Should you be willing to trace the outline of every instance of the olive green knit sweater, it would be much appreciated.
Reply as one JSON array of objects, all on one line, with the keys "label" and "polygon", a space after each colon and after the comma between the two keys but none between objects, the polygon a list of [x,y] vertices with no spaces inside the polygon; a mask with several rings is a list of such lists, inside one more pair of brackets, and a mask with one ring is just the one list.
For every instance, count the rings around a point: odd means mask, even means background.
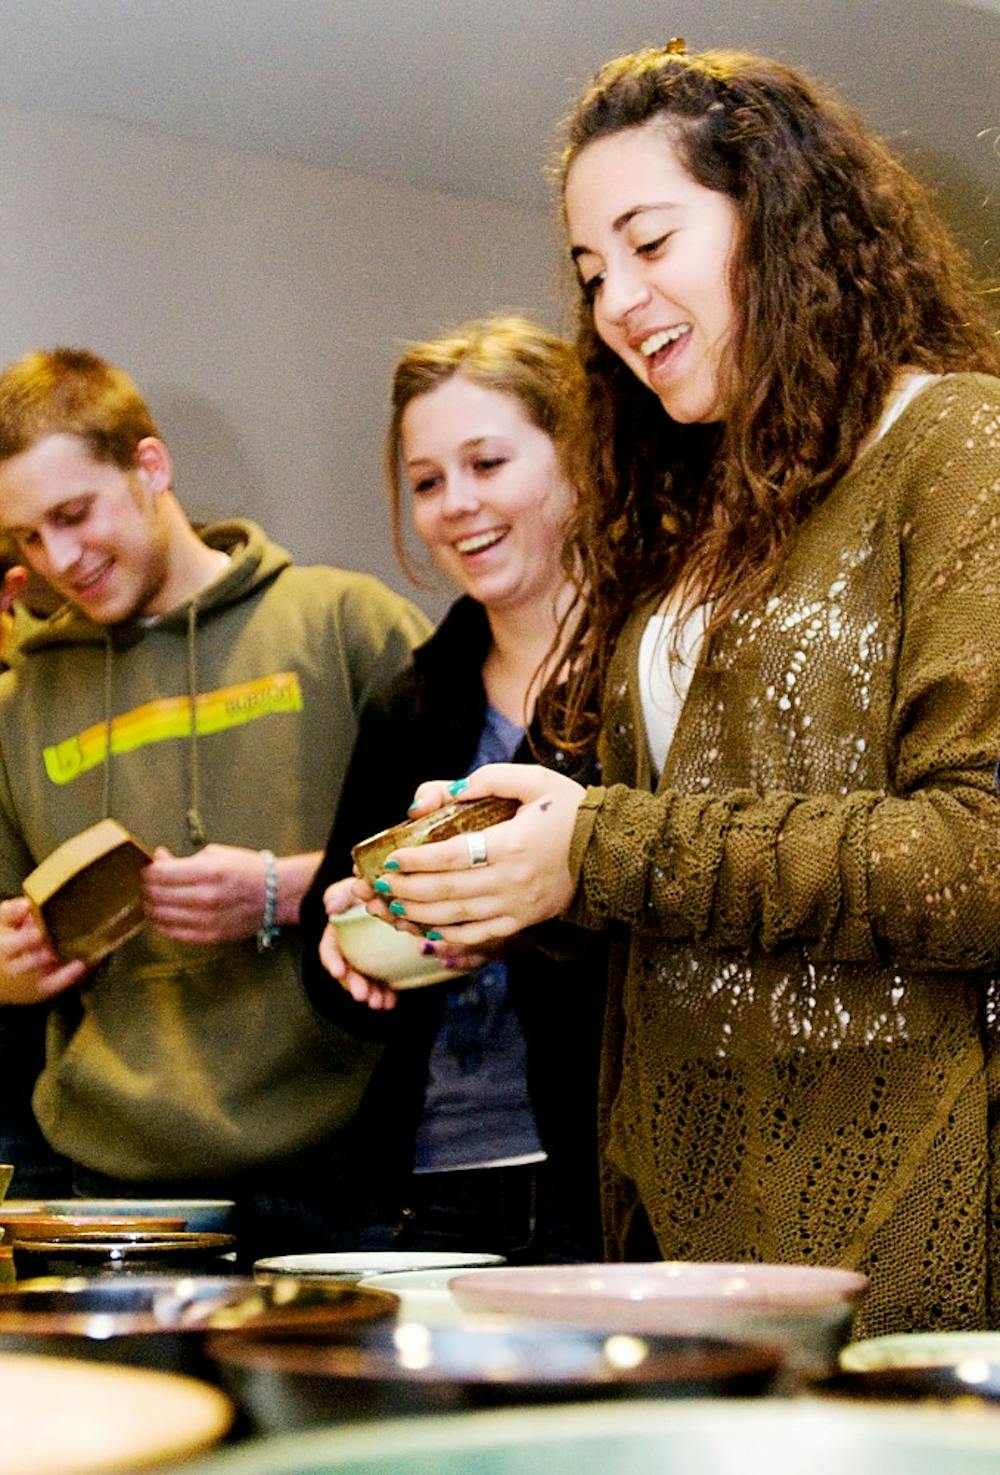
[{"label": "olive green knit sweater", "polygon": [[624,1256],[636,1205],[643,1205],[665,1258],[773,1260],[862,1267],[873,1279],[855,1331],[1000,1325],[1000,1142],[989,1133],[1000,1099],[997,1058],[1000,969],[1000,805],[992,779],[1000,748],[1000,379],[956,373],[927,388],[805,521],[766,601],[730,620],[703,653],[655,796],[636,683],[638,642],[650,609],[637,611],[619,643],[608,684],[603,737],[605,788],[589,790],[573,839],[574,920],[616,932],[602,1089],[606,1229],[610,1254]]}]

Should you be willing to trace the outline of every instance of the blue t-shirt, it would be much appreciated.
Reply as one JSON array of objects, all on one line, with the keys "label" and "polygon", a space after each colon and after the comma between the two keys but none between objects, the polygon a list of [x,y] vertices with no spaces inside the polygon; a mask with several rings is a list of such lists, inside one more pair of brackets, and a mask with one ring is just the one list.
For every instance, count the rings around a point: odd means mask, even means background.
[{"label": "blue t-shirt", "polygon": [[[447,992],[443,1016],[430,1056],[423,1113],[415,1141],[413,1172],[427,1173],[543,1157],[527,1089],[525,1043],[519,1020],[508,998],[506,965],[495,961],[468,975],[464,986]],[[469,773],[487,763],[511,761],[522,742],[524,731],[495,709],[488,706],[478,748]]]}]

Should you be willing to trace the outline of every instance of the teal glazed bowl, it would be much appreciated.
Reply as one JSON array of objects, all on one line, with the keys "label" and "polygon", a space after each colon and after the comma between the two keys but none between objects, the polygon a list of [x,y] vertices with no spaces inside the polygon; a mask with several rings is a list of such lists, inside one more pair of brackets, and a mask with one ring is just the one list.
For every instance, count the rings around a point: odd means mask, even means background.
[{"label": "teal glazed bowl", "polygon": [[876,1407],[810,1399],[699,1399],[620,1402],[496,1411],[375,1422],[252,1441],[199,1462],[196,1475],[710,1475],[995,1475],[1000,1465],[1000,1419],[981,1410]]}]

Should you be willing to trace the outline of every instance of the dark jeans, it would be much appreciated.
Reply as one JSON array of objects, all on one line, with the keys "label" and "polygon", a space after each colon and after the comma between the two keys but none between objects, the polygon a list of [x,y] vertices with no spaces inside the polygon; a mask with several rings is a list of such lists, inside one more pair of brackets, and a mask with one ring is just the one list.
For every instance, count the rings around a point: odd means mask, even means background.
[{"label": "dark jeans", "polygon": [[139,1181],[117,1179],[76,1165],[73,1170],[73,1192],[78,1197],[151,1198],[218,1198],[234,1200],[233,1231],[236,1235],[237,1270],[249,1271],[257,1259],[278,1255],[344,1251],[358,1248],[360,1221],[354,1195],[349,1192],[340,1165],[331,1159],[304,1157],[233,1178]]},{"label": "dark jeans", "polygon": [[582,1262],[598,1258],[597,1247],[585,1231],[566,1211],[554,1190],[546,1162],[509,1166],[411,1175],[400,1201],[377,1207],[363,1235],[362,1246],[371,1249],[465,1251],[501,1254],[514,1264]]}]

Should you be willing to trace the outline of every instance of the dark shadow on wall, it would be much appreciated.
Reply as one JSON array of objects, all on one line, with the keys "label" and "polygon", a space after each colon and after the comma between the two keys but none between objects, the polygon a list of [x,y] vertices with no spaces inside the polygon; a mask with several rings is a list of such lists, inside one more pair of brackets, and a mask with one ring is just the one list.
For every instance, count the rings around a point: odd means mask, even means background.
[{"label": "dark shadow on wall", "polygon": [[249,458],[245,444],[235,425],[219,407],[174,385],[163,386],[147,381],[144,390],[156,421],[174,461],[176,491],[181,504],[194,523],[241,515],[266,524],[268,520],[268,499],[259,473]]}]

